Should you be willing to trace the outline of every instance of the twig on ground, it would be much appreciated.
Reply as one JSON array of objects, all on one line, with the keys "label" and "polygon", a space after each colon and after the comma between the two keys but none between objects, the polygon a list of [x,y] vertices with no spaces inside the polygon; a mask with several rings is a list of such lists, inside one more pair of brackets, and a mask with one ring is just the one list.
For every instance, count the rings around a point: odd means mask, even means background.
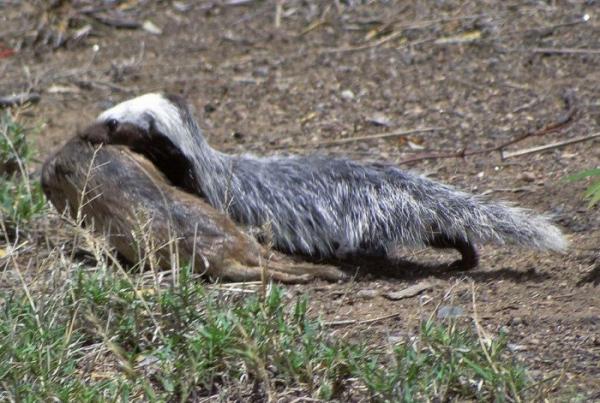
[{"label": "twig on ground", "polygon": [[120,92],[127,93],[131,93],[136,92],[129,88],[122,86],[107,81],[97,80],[79,79],[74,81],[75,85],[83,89],[90,88],[104,89],[107,88]]},{"label": "twig on ground", "polygon": [[[442,18],[438,19],[413,22],[406,24],[402,24],[396,27],[396,31],[388,35],[373,42],[355,46],[344,46],[336,48],[325,48],[320,50],[319,53],[323,54],[330,53],[339,53],[359,51],[378,47],[401,36],[405,30],[412,29],[421,29],[438,23],[461,20],[475,19],[484,16],[482,15],[470,15],[466,16],[462,16],[449,18]],[[434,41],[437,38],[434,37],[418,40],[405,44],[401,47],[408,47]]]},{"label": "twig on ground", "polygon": [[516,193],[527,192],[531,192],[534,190],[532,186],[521,186],[523,187],[505,188],[499,188],[489,189],[481,193],[482,197],[493,193],[503,192],[504,193]]},{"label": "twig on ground", "polygon": [[306,144],[306,146],[326,146],[337,145],[355,142],[366,141],[370,140],[387,138],[405,136],[413,134],[443,130],[443,128],[435,127],[430,127],[428,128],[423,128],[408,130],[400,130],[394,131],[387,133],[382,133],[370,135],[352,137],[325,141],[319,142],[312,144]]},{"label": "twig on ground", "polygon": [[40,99],[40,93],[31,92],[29,93],[22,93],[0,97],[0,107],[6,107],[19,106],[28,103],[37,103]]},{"label": "twig on ground", "polygon": [[591,140],[596,138],[600,138],[600,132],[591,135],[583,136],[563,141],[553,143],[545,145],[533,147],[525,149],[504,153],[501,149],[501,158],[503,159],[535,153],[562,147],[568,145],[586,141]]},{"label": "twig on ground", "polygon": [[348,46],[336,48],[328,48],[324,49],[319,53],[340,53],[358,51],[378,47],[390,41],[399,37],[403,34],[403,30],[398,30],[400,31],[395,32],[380,39],[374,42],[356,46]]},{"label": "twig on ground", "polygon": [[337,326],[343,326],[350,325],[358,323],[358,321],[356,320],[340,320],[336,321],[332,321],[324,322],[324,326],[328,326],[332,327]]},{"label": "twig on ground", "polygon": [[276,3],[275,15],[274,22],[275,28],[278,29],[281,27],[281,23],[283,11],[283,1],[281,0],[277,0]]},{"label": "twig on ground", "polygon": [[343,326],[355,324],[360,325],[373,323],[385,320],[394,318],[400,316],[403,312],[395,312],[397,313],[390,314],[375,318],[362,320],[347,320],[331,321],[323,323],[326,326]]},{"label": "twig on ground", "polygon": [[208,285],[210,286],[206,286],[206,288],[219,291],[237,293],[256,294],[258,291],[254,289],[239,288],[222,286],[212,286]]},{"label": "twig on ground", "polygon": [[512,110],[512,112],[513,114],[521,112],[532,107],[533,106],[537,105],[540,101],[541,100],[536,98]]},{"label": "twig on ground", "polygon": [[522,141],[530,137],[535,137],[544,135],[561,129],[567,126],[574,118],[576,111],[572,94],[569,93],[564,95],[564,100],[567,107],[567,112],[562,115],[558,120],[547,125],[538,130],[528,132],[498,145],[477,150],[468,151],[464,148],[458,152],[444,153],[428,153],[401,161],[397,164],[406,164],[424,160],[458,158],[464,158],[468,156],[483,154],[489,154],[495,152],[499,152],[502,158],[503,150],[507,147]]},{"label": "twig on ground", "polygon": [[509,38],[526,37],[524,38],[535,37],[539,38],[547,36],[555,33],[556,29],[575,26],[581,24],[585,24],[587,21],[582,18],[580,18],[573,21],[563,22],[552,25],[541,26],[533,27],[529,27],[522,29],[514,29],[514,26],[510,25],[506,26],[506,30],[502,30],[499,32],[499,36],[509,39]]},{"label": "twig on ground", "polygon": [[142,27],[142,23],[136,20],[118,14],[104,15],[105,14],[90,13],[88,16],[102,24],[119,29],[138,29]]},{"label": "twig on ground", "polygon": [[578,48],[563,48],[541,47],[534,48],[512,49],[510,51],[517,52],[529,52],[534,53],[557,54],[600,54],[600,49]]},{"label": "twig on ground", "polygon": [[297,33],[296,37],[299,38],[307,34],[323,25],[325,25],[327,22],[326,18],[331,8],[331,5],[329,5],[324,8],[324,10],[319,18],[311,23],[298,34]]}]

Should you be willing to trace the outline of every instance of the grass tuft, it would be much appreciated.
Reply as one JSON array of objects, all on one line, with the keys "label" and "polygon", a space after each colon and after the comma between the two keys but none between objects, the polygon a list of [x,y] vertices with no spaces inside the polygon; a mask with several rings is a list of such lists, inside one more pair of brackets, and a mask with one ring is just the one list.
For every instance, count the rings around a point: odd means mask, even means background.
[{"label": "grass tuft", "polygon": [[27,140],[27,135],[29,131],[21,124],[7,111],[0,115],[0,161],[2,161],[2,167],[10,173],[19,170],[19,161],[29,161],[32,156],[31,149]]},{"label": "grass tuft", "polygon": [[39,181],[32,181],[29,177],[29,164],[33,154],[29,146],[26,135],[30,132],[14,119],[12,115],[7,112],[0,116],[0,210],[2,221],[7,230],[11,232],[20,227],[27,224],[45,210],[46,204],[45,198]]}]

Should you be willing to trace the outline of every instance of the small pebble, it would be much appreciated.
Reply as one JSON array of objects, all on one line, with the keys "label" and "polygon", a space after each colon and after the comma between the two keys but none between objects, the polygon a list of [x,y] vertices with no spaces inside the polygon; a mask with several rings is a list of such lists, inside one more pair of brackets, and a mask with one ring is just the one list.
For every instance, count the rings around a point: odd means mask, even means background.
[{"label": "small pebble", "polygon": [[142,29],[151,34],[158,35],[162,34],[162,30],[155,24],[151,21],[150,20],[146,20],[142,25]]},{"label": "small pebble", "polygon": [[442,319],[455,318],[464,316],[464,309],[459,306],[444,306],[440,307],[437,313],[437,317],[438,319]]},{"label": "small pebble", "polygon": [[357,297],[364,299],[371,299],[376,297],[379,295],[379,291],[374,289],[362,289],[364,290],[359,290],[356,294]]},{"label": "small pebble", "polygon": [[350,90],[345,90],[341,92],[341,96],[344,100],[349,101],[353,100],[355,97],[354,93]]},{"label": "small pebble", "polygon": [[366,120],[370,123],[376,126],[382,126],[387,127],[391,126],[392,122],[390,118],[384,114],[379,112],[377,112],[372,115],[368,117],[367,118]]},{"label": "small pebble", "polygon": [[519,176],[518,178],[523,181],[526,182],[532,182],[536,180],[535,175],[531,172],[522,172]]}]

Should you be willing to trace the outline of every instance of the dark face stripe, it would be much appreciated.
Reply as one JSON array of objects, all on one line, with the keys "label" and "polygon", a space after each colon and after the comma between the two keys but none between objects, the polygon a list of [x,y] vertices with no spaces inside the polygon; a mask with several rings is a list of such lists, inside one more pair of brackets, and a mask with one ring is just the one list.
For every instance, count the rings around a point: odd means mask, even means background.
[{"label": "dark face stripe", "polygon": [[198,194],[198,186],[192,163],[186,157],[173,143],[169,138],[160,132],[153,126],[151,126],[147,140],[137,144],[132,147],[133,151],[140,153],[148,157],[156,166],[169,180],[174,185],[192,193]]},{"label": "dark face stripe", "polygon": [[192,193],[198,194],[199,190],[192,164],[172,141],[157,129],[151,122],[149,131],[129,123],[119,124],[116,130],[105,123],[95,123],[79,133],[79,137],[91,143],[117,144],[127,146],[133,151],[146,156],[168,179],[174,185]]}]

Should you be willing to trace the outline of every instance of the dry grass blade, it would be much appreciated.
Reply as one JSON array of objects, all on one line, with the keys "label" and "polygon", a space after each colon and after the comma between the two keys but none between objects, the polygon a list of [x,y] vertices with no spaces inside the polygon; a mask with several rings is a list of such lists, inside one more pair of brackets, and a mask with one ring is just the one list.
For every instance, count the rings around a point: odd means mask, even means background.
[{"label": "dry grass blade", "polygon": [[584,55],[588,54],[589,55],[593,55],[600,54],[600,49],[595,49],[573,48],[567,48],[535,47],[537,48],[521,49],[515,50],[513,51],[524,52],[540,53],[549,54],[557,54],[576,55],[580,54]]},{"label": "dry grass blade", "polygon": [[596,133],[590,135],[578,137],[575,138],[549,144],[515,151],[507,152],[501,151],[501,158],[504,159],[536,153],[563,147],[569,145],[592,140],[600,138],[600,133]]},{"label": "dry grass blade", "polygon": [[[443,130],[443,128],[431,127],[426,128],[421,128],[409,130],[399,130],[387,133],[382,133],[362,136],[358,136],[347,138],[332,140],[323,141],[311,144],[310,146],[320,147],[318,146],[329,146],[345,144],[356,142],[367,141],[379,139],[385,139],[389,138],[406,136],[414,134],[424,133],[438,131]],[[302,147],[301,145],[297,147]]]}]

